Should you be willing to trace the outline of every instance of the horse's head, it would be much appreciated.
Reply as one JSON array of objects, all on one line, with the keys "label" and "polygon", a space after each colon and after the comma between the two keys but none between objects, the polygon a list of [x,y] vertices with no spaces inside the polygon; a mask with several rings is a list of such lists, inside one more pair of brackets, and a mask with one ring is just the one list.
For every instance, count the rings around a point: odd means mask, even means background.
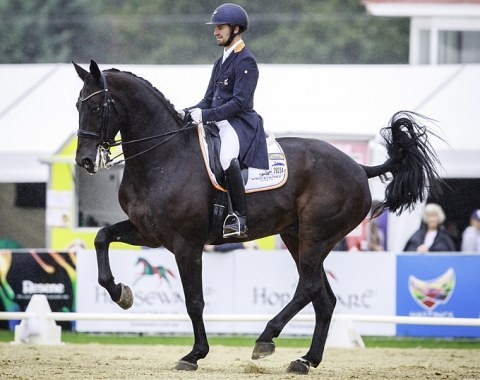
[{"label": "horse's head", "polygon": [[138,257],[137,261],[135,265],[141,264],[140,263],[145,265],[146,264],[148,263],[147,260],[141,257]]},{"label": "horse's head", "polygon": [[76,163],[92,174],[98,171],[98,169],[106,166],[108,159],[108,152],[110,144],[114,141],[115,136],[118,131],[118,127],[109,118],[111,109],[114,104],[113,100],[108,88],[107,77],[99,68],[96,62],[92,60],[90,66],[90,72],[85,70],[74,62],[72,62],[80,78],[83,80],[84,84],[77,102],[77,107],[79,114],[78,142],[76,156]]}]

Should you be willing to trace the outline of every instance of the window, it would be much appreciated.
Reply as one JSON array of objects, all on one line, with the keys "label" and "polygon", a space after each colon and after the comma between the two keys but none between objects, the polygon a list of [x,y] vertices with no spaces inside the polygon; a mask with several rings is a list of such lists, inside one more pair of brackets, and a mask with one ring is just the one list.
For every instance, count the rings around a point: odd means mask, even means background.
[{"label": "window", "polygon": [[480,63],[480,31],[440,31],[438,37],[439,37],[438,46],[438,63],[443,64],[457,64]]},{"label": "window", "polygon": [[420,35],[419,33],[420,39],[419,50],[419,63],[422,64],[429,64],[430,62],[430,30],[420,30]]}]

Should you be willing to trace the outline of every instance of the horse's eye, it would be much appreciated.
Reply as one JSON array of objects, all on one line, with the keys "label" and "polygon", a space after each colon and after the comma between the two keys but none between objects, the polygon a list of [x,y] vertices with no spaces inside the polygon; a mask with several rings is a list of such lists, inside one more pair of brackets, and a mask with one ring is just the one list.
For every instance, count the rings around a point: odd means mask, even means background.
[{"label": "horse's eye", "polygon": [[91,110],[92,113],[96,113],[100,110],[100,106],[94,106],[96,107],[92,107]]}]

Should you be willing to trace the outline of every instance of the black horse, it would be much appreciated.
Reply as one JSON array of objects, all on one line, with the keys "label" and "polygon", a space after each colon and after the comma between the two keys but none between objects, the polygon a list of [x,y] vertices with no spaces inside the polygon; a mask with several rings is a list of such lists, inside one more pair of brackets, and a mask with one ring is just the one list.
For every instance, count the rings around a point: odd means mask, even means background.
[{"label": "black horse", "polygon": [[[205,169],[196,129],[186,126],[165,96],[145,80],[130,73],[111,69],[104,72],[92,60],[89,72],[74,63],[75,69],[84,83],[78,100],[79,124],[76,163],[93,174],[109,160],[108,151],[119,131],[125,160],[124,174],[118,196],[120,204],[129,219],[99,230],[95,240],[98,265],[98,281],[108,292],[112,300],[126,310],[134,303],[130,287],[114,281],[109,262],[109,246],[111,242],[122,242],[133,245],[153,247],[164,246],[175,255],[184,290],[187,310],[193,324],[194,344],[192,350],[177,363],[176,370],[197,370],[197,361],[207,355],[209,348],[203,320],[204,299],[202,292],[202,251],[212,223],[212,204],[218,192],[211,184]],[[371,209],[371,196],[367,179],[391,172],[392,178],[386,189],[385,199],[376,211],[388,210],[399,213],[425,199],[438,176],[435,166],[438,160],[427,139],[426,129],[415,120],[419,115],[400,111],[394,115],[389,126],[382,131],[389,158],[384,164],[373,167],[361,166],[347,155],[324,141],[291,137],[278,139],[288,160],[289,176],[284,186],[274,190],[247,194],[247,211],[249,224],[248,239],[254,239],[279,234],[291,254],[299,272],[299,281],[293,298],[268,324],[256,342],[251,358],[258,359],[271,355],[276,348],[273,341],[292,318],[312,301],[316,319],[311,346],[304,356],[289,363],[288,372],[308,374],[310,366],[317,367],[321,361],[336,299],[325,274],[323,262],[336,243],[363,221]],[[219,244],[227,242],[220,237],[213,244]],[[275,272],[271,269],[264,268],[267,276]]]}]

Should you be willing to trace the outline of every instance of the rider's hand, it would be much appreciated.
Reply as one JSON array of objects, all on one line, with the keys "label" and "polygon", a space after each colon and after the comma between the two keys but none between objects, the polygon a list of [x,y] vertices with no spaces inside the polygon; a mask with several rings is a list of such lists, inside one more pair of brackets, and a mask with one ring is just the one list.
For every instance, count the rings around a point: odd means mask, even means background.
[{"label": "rider's hand", "polygon": [[200,124],[202,121],[202,110],[199,108],[194,108],[190,110],[190,115],[192,119],[196,124]]},{"label": "rider's hand", "polygon": [[185,117],[185,115],[186,113],[184,109],[177,109],[176,111],[179,116],[183,121]]}]

